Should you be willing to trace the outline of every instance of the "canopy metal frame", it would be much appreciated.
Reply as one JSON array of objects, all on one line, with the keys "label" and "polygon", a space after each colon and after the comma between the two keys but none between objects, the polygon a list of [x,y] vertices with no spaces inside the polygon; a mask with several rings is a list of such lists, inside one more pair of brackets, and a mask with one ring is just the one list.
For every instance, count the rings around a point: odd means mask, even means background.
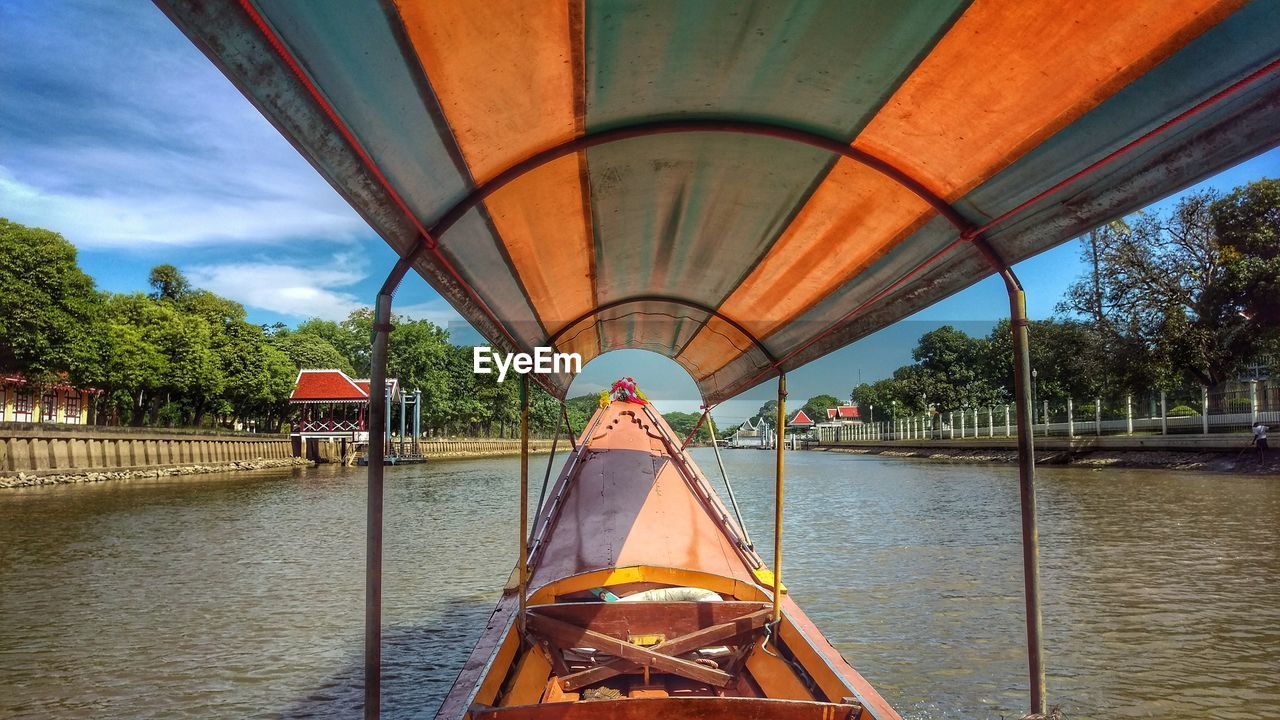
[{"label": "canopy metal frame", "polygon": [[[958,239],[905,275],[901,283],[961,242],[973,243],[1003,280],[1010,302],[1018,436],[1020,495],[1028,667],[1030,679],[1030,712],[1043,714],[1047,710],[1045,673],[1043,664],[1041,596],[1039,578],[1039,548],[1034,480],[1035,476],[1028,324],[1025,308],[1025,291],[1013,270],[959,213],[949,206],[946,212],[939,212],[961,230]],[[380,718],[382,528],[384,471],[380,448],[383,441],[380,422],[386,411],[384,397],[375,394],[371,401],[371,429],[368,492],[368,531],[366,581],[365,690],[365,718]],[[783,435],[786,389],[782,363],[799,349],[781,359],[774,358],[763,343],[737,322],[714,309],[682,298],[666,296],[643,296],[604,303],[565,326],[548,340],[551,345],[569,328],[608,309],[648,299],[680,304],[725,320],[742,333],[770,360],[769,372],[777,373],[779,380],[779,429],[776,465],[775,510],[774,616],[778,617],[781,589],[783,470]],[[372,344],[372,387],[385,382],[393,296],[416,257],[416,251],[398,259],[380,290],[375,303]],[[572,151],[539,153],[540,163],[533,164],[533,158],[510,168],[505,184],[536,167]],[[675,132],[668,123],[649,124],[653,135]],[[527,444],[522,445],[522,488],[527,481]],[[938,202],[946,204],[903,174],[904,179]],[[523,551],[517,563],[523,578],[527,560]],[[820,136],[794,131],[810,140],[830,142]],[[474,199],[475,204],[499,188],[495,187]],[[893,287],[889,287],[863,305],[886,295]],[[527,387],[527,376],[522,376],[522,388]],[[840,155],[851,147],[840,145]],[[527,490],[522,490],[522,502],[526,502]],[[525,532],[522,527],[521,540],[524,549]]]}]

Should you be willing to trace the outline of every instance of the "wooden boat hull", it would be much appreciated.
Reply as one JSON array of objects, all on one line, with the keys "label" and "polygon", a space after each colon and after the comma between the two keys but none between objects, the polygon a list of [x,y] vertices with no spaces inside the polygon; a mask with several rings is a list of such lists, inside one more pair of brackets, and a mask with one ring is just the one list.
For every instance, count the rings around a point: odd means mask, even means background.
[{"label": "wooden boat hull", "polygon": [[779,620],[773,623],[772,576],[671,430],[650,406],[614,403],[596,413],[539,512],[531,537],[525,611],[522,616],[516,571],[481,636],[436,717],[503,720],[546,718],[848,718],[898,720],[898,715],[823,637],[784,589]]}]

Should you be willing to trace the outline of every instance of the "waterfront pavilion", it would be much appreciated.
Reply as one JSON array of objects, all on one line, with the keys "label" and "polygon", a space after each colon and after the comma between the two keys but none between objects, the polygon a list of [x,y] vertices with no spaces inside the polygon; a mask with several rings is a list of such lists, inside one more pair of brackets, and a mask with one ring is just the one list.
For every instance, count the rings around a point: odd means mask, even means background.
[{"label": "waterfront pavilion", "polygon": [[[346,440],[361,443],[368,441],[368,411],[370,399],[370,379],[353,379],[338,369],[304,369],[299,372],[289,403],[298,408],[299,417],[291,435],[306,440]],[[389,378],[386,382],[386,398],[392,397],[399,389],[397,379]]]}]

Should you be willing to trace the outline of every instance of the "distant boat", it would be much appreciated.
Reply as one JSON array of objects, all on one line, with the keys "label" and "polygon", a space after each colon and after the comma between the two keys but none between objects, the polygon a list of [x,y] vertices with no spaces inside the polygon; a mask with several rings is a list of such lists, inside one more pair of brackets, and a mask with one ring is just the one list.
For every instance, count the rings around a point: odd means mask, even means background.
[{"label": "distant boat", "polygon": [[527,607],[522,617],[515,571],[484,632],[440,709],[437,718],[543,718],[870,718],[896,720],[899,716],[839,654],[784,591],[779,622],[773,623],[772,575],[665,422],[650,406],[615,402],[597,412],[537,516],[529,548]]}]

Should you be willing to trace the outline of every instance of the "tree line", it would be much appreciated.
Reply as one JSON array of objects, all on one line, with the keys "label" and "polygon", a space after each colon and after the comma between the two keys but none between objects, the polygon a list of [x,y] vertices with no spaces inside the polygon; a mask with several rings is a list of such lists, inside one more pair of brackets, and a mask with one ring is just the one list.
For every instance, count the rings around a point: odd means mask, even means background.
[{"label": "tree line", "polygon": [[[0,371],[22,374],[36,389],[62,383],[100,391],[92,401],[92,423],[140,426],[230,427],[251,424],[264,431],[280,431],[292,416],[288,401],[299,369],[337,368],[353,377],[369,377],[372,311],[360,308],[341,321],[311,319],[292,329],[280,323],[264,326],[249,322],[243,305],[194,286],[173,265],[162,265],[150,270],[150,293],[102,293],[78,265],[76,248],[57,233],[0,219]],[[514,436],[519,426],[519,384],[472,373],[471,349],[450,344],[447,331],[426,320],[396,317],[388,361],[389,376],[398,377],[402,388],[423,390],[423,426],[441,434]],[[561,422],[560,403],[533,385],[530,401],[531,428],[542,436],[556,431]],[[599,402],[594,394],[569,403],[570,423],[579,431]]]},{"label": "tree line", "polygon": [[[0,219],[0,371],[20,373],[38,387],[64,381],[102,391],[94,403],[94,422],[160,426],[228,426],[251,422],[265,430],[279,430],[291,417],[287,401],[299,368],[338,368],[355,377],[368,377],[372,313],[360,308],[341,321],[311,319],[295,327],[250,324],[243,305],[191,285],[175,267],[161,264],[150,272],[151,293],[102,293],[78,266],[75,248],[57,233]],[[1030,323],[1031,355],[1039,398],[1055,402],[1221,384],[1280,349],[1280,182],[1263,179],[1223,195],[1212,191],[1188,194],[1166,213],[1140,213],[1095,229],[1084,238],[1082,253],[1088,271],[1071,285],[1054,318]],[[397,316],[387,366],[405,389],[423,390],[423,425],[437,433],[512,437],[519,423],[518,384],[472,372],[471,348],[451,345],[447,331],[428,321]],[[847,396],[865,410],[916,412],[1002,404],[1014,397],[1009,322],[1003,321],[986,337],[973,337],[948,326],[923,334],[913,352],[913,362],[877,382],[860,384]],[[531,425],[538,434],[554,433],[560,422],[560,403],[534,386],[530,403]],[[594,394],[567,401],[571,425],[580,431],[599,402]],[[800,406],[817,422],[840,400],[824,393]],[[668,421],[681,436],[694,430],[699,413],[667,413]],[[772,400],[755,416],[772,422]],[[710,439],[704,426],[694,441]]]},{"label": "tree line", "polygon": [[[1029,324],[1030,350],[1037,399],[1059,407],[1072,397],[1088,413],[1097,397],[1110,412],[1131,395],[1138,397],[1160,390],[1173,394],[1175,402],[1199,403],[1201,387],[1218,388],[1260,366],[1274,365],[1280,349],[1280,181],[1260,180],[1222,194],[1213,190],[1191,193],[1166,212],[1142,212],[1095,229],[1082,239],[1085,273],[1070,285],[1053,318]],[[1013,401],[1012,338],[1008,320],[1002,321],[985,337],[972,337],[947,325],[923,335],[912,352],[914,363],[898,368],[889,378],[856,386],[850,396],[864,408],[874,404],[879,412],[912,412],[993,406]]]},{"label": "tree line", "polygon": [[[1141,212],[1095,229],[1082,238],[1085,273],[1071,284],[1052,318],[1029,323],[1030,349],[1037,399],[1059,408],[1072,397],[1084,413],[1092,413],[1095,399],[1101,399],[1107,412],[1120,412],[1127,395],[1138,397],[1164,389],[1175,403],[1199,403],[1200,387],[1218,388],[1262,365],[1273,368],[1280,357],[1280,182],[1262,179],[1224,194],[1212,190],[1190,193],[1167,212]],[[921,335],[912,353],[913,362],[896,369],[889,378],[857,385],[846,397],[858,404],[865,422],[875,406],[875,420],[888,420],[892,414],[943,412],[963,408],[990,407],[1012,402],[1014,394],[1010,324],[1004,319],[985,337],[973,337],[948,325]],[[825,409],[841,403],[834,395],[821,394],[808,399],[801,408],[817,423],[825,419]],[[776,400],[764,403],[752,420],[775,423]]]},{"label": "tree line", "polygon": [[[342,321],[311,319],[291,328],[281,323],[263,326],[249,322],[243,305],[196,287],[173,265],[159,265],[149,272],[150,293],[100,292],[78,265],[76,248],[57,233],[0,219],[0,372],[21,374],[36,389],[64,383],[100,391],[91,401],[91,423],[165,427],[231,427],[252,425],[263,431],[280,431],[295,416],[288,403],[299,369],[337,368],[355,379],[370,376],[372,311],[358,308]],[[470,347],[450,344],[448,331],[428,321],[396,316],[388,354],[388,376],[397,378],[404,389],[423,391],[422,427],[433,434],[515,437],[519,424],[519,382],[497,382],[495,374],[474,374]],[[536,385],[531,385],[530,424],[533,433],[544,436],[563,430],[560,403]],[[599,405],[597,394],[568,399],[566,407],[571,427],[579,433]],[[667,418],[679,434],[691,431],[698,415],[672,412]],[[697,439],[709,437],[705,426]]]}]

